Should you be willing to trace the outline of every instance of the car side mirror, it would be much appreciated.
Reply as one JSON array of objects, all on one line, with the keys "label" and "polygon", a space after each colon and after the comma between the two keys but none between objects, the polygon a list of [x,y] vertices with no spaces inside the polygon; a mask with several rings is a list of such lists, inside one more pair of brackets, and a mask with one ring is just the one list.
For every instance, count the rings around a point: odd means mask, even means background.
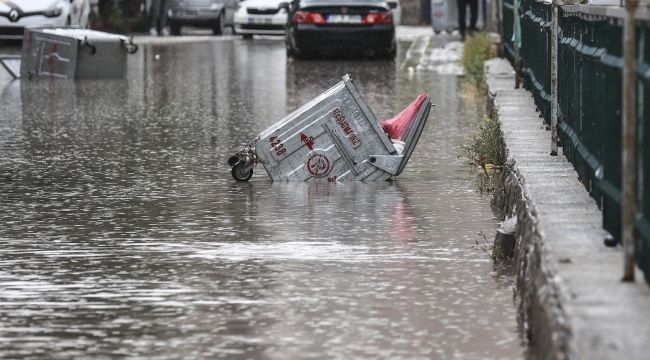
[{"label": "car side mirror", "polygon": [[389,8],[392,9],[398,8],[397,7],[398,4],[395,2],[389,2],[387,3]]},{"label": "car side mirror", "polygon": [[288,13],[290,4],[287,2],[281,2],[280,4],[279,2],[278,8],[281,9],[285,9]]}]

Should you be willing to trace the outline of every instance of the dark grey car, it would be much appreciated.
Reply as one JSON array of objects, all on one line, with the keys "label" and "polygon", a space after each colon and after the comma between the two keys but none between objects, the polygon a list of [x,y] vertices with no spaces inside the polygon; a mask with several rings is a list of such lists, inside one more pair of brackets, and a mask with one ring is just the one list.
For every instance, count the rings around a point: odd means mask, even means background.
[{"label": "dark grey car", "polygon": [[172,35],[180,35],[181,26],[208,27],[212,29],[214,35],[221,35],[226,26],[232,27],[233,23],[233,17],[237,7],[238,0],[167,0],[166,6],[168,17],[168,21]]}]

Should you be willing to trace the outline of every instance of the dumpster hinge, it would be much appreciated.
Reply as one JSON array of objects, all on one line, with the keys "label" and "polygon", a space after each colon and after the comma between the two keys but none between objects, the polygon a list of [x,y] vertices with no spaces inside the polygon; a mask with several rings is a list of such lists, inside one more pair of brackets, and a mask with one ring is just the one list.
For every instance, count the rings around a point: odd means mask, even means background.
[{"label": "dumpster hinge", "polygon": [[403,158],[403,155],[371,155],[368,162],[372,165],[393,175],[396,175],[400,164]]}]

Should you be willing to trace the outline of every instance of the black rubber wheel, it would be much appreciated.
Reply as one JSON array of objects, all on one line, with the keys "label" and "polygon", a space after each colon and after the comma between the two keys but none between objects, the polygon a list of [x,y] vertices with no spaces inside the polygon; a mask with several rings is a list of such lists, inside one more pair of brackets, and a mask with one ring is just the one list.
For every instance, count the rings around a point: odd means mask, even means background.
[{"label": "black rubber wheel", "polygon": [[213,35],[217,35],[218,36],[223,34],[224,30],[224,22],[223,13],[221,13],[213,25],[212,29],[213,31]]},{"label": "black rubber wheel", "polygon": [[293,57],[294,58],[298,57],[297,56],[297,54],[295,50],[290,43],[287,43],[286,46],[286,52],[287,58]]},{"label": "black rubber wheel", "polygon": [[249,40],[253,39],[253,35],[251,34],[243,34],[242,37],[243,39],[248,40]]},{"label": "black rubber wheel", "polygon": [[181,27],[180,25],[175,23],[171,23],[170,25],[170,29],[171,35],[176,36],[180,36],[181,32]]},{"label": "black rubber wheel", "polygon": [[239,157],[236,155],[232,155],[228,160],[228,165],[232,167],[233,166],[238,162],[239,162]]},{"label": "black rubber wheel", "polygon": [[241,169],[244,165],[244,163],[243,162],[239,162],[233,166],[231,172],[232,175],[235,180],[239,182],[245,182],[249,180],[252,176],[253,174],[253,170],[252,168],[247,172],[249,173],[242,173]]}]

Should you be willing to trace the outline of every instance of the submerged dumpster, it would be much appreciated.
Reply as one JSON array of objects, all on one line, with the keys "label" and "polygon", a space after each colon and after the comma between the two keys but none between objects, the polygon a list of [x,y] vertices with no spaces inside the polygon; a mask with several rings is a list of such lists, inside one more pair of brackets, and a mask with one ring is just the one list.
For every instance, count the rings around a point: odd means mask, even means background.
[{"label": "submerged dumpster", "polygon": [[[431,21],[434,32],[438,34],[444,31],[450,33],[459,28],[458,17],[458,5],[457,0],[431,0]],[[478,14],[476,27],[479,29],[483,28],[485,23],[485,19],[484,1],[478,0]],[[471,13],[469,6],[466,10],[466,23],[469,29]]]},{"label": "submerged dumpster", "polygon": [[21,78],[43,77],[68,79],[91,78],[124,77],[126,73],[126,55],[137,52],[137,46],[128,37],[91,30],[74,28],[36,27],[27,27],[24,34],[20,70]]},{"label": "submerged dumpster", "polygon": [[245,148],[232,155],[228,162],[232,169],[233,178],[238,181],[247,181],[252,177],[254,165],[262,164],[273,181],[325,181],[362,180],[387,180],[400,174],[406,165],[422,132],[432,106],[428,95],[422,94],[408,107],[394,118],[380,124],[364,101],[350,78],[347,74],[342,81],[287,116],[261,133]]}]

